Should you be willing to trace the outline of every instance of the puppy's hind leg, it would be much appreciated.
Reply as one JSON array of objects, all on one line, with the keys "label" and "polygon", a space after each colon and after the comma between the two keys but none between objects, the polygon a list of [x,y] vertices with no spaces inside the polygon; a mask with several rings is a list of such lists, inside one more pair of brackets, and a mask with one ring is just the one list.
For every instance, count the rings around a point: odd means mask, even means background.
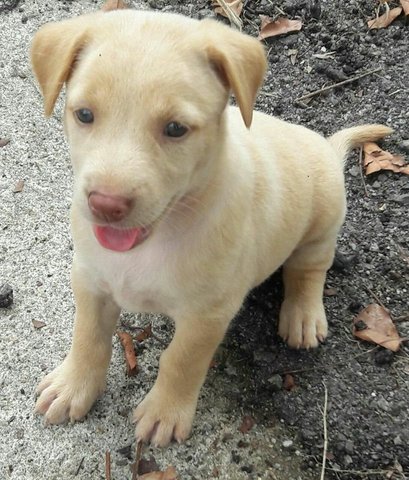
[{"label": "puppy's hind leg", "polygon": [[309,348],[318,346],[319,342],[324,340],[327,335],[327,322],[323,302],[323,290],[327,270],[331,266],[335,252],[336,236],[332,235],[324,239],[303,245],[294,252],[285,264],[283,273],[285,292],[284,301],[281,308],[279,322],[279,334],[292,348]]}]

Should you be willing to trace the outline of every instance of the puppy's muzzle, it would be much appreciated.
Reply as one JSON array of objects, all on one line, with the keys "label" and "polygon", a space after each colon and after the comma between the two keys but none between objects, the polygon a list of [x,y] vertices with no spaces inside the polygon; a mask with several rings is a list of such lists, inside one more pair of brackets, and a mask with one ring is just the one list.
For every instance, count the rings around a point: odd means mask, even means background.
[{"label": "puppy's muzzle", "polygon": [[124,219],[129,213],[132,207],[132,199],[120,196],[108,195],[94,191],[89,194],[88,203],[90,210],[95,217],[106,222],[118,222]]}]

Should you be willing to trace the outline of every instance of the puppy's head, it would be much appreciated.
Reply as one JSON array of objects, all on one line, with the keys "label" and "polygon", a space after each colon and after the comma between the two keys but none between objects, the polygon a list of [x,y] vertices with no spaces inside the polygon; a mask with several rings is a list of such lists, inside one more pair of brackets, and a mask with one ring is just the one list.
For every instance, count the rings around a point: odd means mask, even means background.
[{"label": "puppy's head", "polygon": [[258,41],[212,21],[199,22],[177,15],[125,10],[94,14],[44,26],[35,35],[32,47],[32,65],[43,94],[46,115],[51,114],[62,86],[66,83],[65,129],[70,147],[75,176],[74,203],[94,225],[97,238],[107,248],[126,250],[141,242],[177,201],[202,189],[211,182],[223,149],[224,115],[230,91],[234,93],[246,127],[250,127],[254,101],[264,75],[266,63],[263,49]]}]

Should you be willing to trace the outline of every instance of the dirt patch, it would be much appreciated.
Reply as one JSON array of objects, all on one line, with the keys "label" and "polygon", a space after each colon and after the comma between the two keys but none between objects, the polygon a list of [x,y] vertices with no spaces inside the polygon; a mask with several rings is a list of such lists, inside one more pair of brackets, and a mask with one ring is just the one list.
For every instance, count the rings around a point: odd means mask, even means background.
[{"label": "dirt patch", "polygon": [[[327,478],[386,478],[396,461],[404,470],[396,469],[396,479],[409,473],[409,423],[407,402],[409,397],[409,349],[404,345],[398,355],[356,340],[352,335],[352,319],[357,312],[369,303],[381,302],[397,317],[403,318],[398,325],[401,336],[409,336],[408,306],[409,262],[409,222],[407,212],[409,201],[409,184],[407,176],[384,172],[363,179],[360,174],[359,157],[356,151],[347,161],[346,176],[349,208],[347,218],[339,238],[339,251],[333,268],[328,275],[327,286],[335,290],[325,300],[331,334],[326,343],[315,351],[299,352],[289,350],[277,337],[277,321],[281,292],[280,276],[274,276],[250,295],[225,341],[226,363],[220,367],[243,387],[243,393],[238,395],[240,407],[263,419],[266,425],[282,420],[290,427],[305,450],[304,465],[315,470],[323,453],[323,425],[322,410],[325,384],[328,390],[329,404],[327,417],[329,438]],[[347,126],[368,122],[383,123],[395,128],[395,134],[383,144],[396,153],[408,154],[409,122],[408,99],[409,72],[407,54],[408,28],[401,17],[385,30],[369,31],[365,20],[374,16],[377,3],[373,1],[318,2],[296,1],[262,1],[244,1],[244,31],[257,36],[260,14],[274,16],[284,14],[291,18],[302,18],[304,25],[301,32],[268,40],[267,47],[270,68],[256,108],[292,122],[299,123],[327,135]],[[295,101],[308,92],[376,68],[381,70],[364,78],[316,97],[306,106]],[[173,1],[173,10],[200,16],[213,16],[206,1],[181,7]],[[292,371],[296,386],[290,392],[276,386],[286,371]],[[295,63],[291,58],[296,49]],[[150,2],[158,8],[160,2]]]}]

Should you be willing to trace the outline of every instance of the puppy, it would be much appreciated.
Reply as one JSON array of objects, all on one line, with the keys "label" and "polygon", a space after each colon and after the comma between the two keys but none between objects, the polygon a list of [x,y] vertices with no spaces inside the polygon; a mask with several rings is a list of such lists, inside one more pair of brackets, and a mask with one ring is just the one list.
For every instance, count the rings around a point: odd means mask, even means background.
[{"label": "puppy", "polygon": [[[211,20],[202,22],[171,14],[124,10],[93,14],[46,25],[36,34],[32,46],[32,66],[43,94],[46,115],[50,115],[62,87],[66,83],[65,130],[71,153],[75,182],[71,219],[75,250],[72,273],[76,312],[72,346],[64,362],[40,382],[36,409],[51,424],[83,418],[105,387],[113,336],[121,308],[135,312],[161,312],[175,320],[175,337],[161,356],[159,373],[153,388],[135,410],[136,437],[163,447],[173,438],[180,442],[189,435],[200,390],[213,355],[248,292],[263,281],[280,266],[284,265],[285,297],[279,317],[279,334],[293,348],[313,348],[328,335],[322,297],[325,275],[333,259],[336,238],[345,214],[343,159],[351,147],[383,137],[392,130],[375,124],[342,130],[328,140],[309,130],[253,111],[253,104],[267,67],[262,45],[256,40]],[[231,90],[239,108],[227,106]]]}]

